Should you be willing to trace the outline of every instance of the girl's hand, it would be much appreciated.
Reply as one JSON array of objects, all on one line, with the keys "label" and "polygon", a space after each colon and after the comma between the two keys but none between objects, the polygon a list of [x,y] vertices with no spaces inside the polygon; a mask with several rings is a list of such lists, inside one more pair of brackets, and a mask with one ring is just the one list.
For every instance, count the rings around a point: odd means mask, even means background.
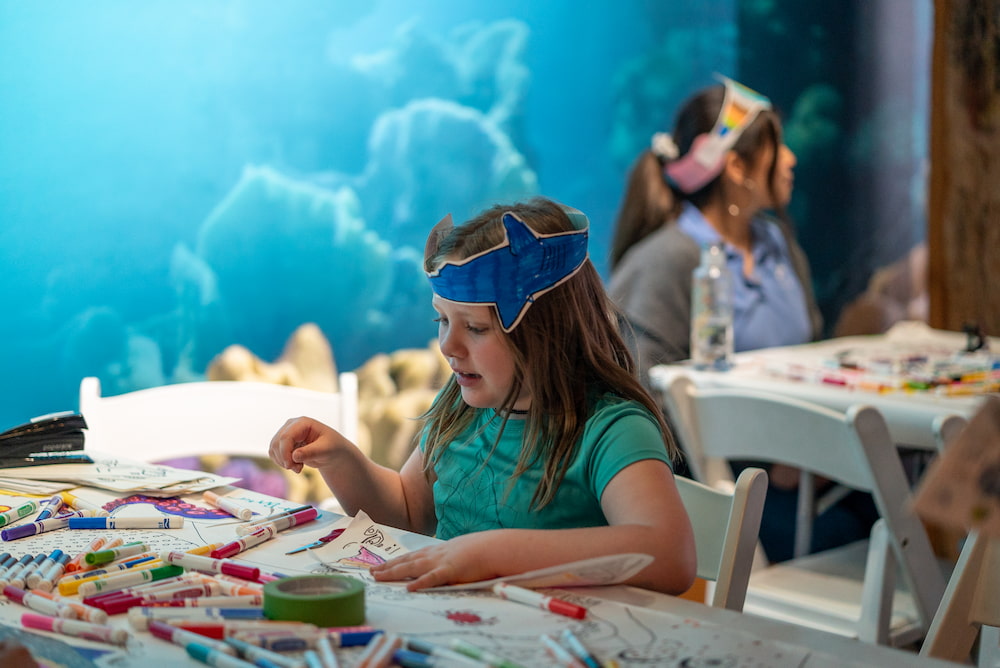
[{"label": "girl's hand", "polygon": [[269,457],[278,466],[300,474],[304,464],[318,469],[329,463],[336,452],[349,442],[335,430],[328,426],[311,418],[299,417],[287,421],[271,440],[269,448]]},{"label": "girl's hand", "polygon": [[438,545],[429,546],[401,556],[372,568],[371,572],[377,581],[397,581],[413,579],[406,584],[409,591],[444,585],[474,582],[500,576],[491,565],[491,557],[495,557],[498,550],[502,550],[502,539],[499,531],[489,531],[459,536]]}]

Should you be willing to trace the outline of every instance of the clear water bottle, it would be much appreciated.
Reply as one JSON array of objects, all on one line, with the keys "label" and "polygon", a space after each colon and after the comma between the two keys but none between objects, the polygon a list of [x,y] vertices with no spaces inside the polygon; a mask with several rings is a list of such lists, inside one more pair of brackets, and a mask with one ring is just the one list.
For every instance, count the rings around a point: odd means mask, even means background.
[{"label": "clear water bottle", "polygon": [[733,284],[731,275],[726,264],[726,255],[721,244],[712,244],[702,249],[700,265],[693,272],[691,327],[691,359],[697,369],[726,370],[731,366],[734,352],[733,333]]}]

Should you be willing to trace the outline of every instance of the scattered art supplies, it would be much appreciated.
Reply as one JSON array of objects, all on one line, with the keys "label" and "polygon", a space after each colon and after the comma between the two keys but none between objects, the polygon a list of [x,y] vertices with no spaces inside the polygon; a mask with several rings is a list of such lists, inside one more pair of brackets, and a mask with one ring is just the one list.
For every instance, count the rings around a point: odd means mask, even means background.
[{"label": "scattered art supplies", "polygon": [[53,491],[79,486],[95,487],[118,493],[141,493],[152,496],[169,497],[198,492],[239,481],[238,478],[225,477],[205,472],[188,470],[113,457],[94,455],[92,463],[63,464],[4,471],[0,468],[0,489],[24,490],[25,484],[35,493],[52,493],[52,486],[39,486],[38,482],[63,483]]},{"label": "scattered art supplies", "polygon": [[82,415],[70,412],[62,412],[37,417],[26,423],[12,427],[0,433],[0,468],[9,468],[66,463],[92,463],[90,457],[82,452],[84,448],[84,431],[87,426]]}]

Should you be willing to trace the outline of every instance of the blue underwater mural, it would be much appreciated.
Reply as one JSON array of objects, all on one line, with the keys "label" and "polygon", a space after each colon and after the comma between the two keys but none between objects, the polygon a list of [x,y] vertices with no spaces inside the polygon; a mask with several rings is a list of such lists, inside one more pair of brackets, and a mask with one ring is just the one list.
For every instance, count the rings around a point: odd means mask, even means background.
[{"label": "blue underwater mural", "polygon": [[[426,232],[448,212],[459,222],[488,204],[543,194],[585,211],[591,219],[591,256],[603,274],[612,225],[629,164],[685,97],[721,72],[741,77],[785,106],[789,140],[800,143],[800,173],[823,174],[823,164],[864,150],[862,121],[844,121],[846,75],[825,60],[839,47],[787,24],[787,11],[798,21],[854,22],[862,9],[840,18],[799,16],[794,3],[741,1],[578,3],[567,0],[491,2],[381,0],[368,3],[169,0],[78,2],[56,0],[44,3],[0,2],[0,296],[4,325],[0,330],[0,427],[44,413],[75,408],[80,378],[96,374],[107,394],[204,377],[206,365],[229,344],[242,344],[265,360],[277,357],[292,331],[307,321],[317,323],[331,344],[340,370],[355,369],[376,353],[426,345],[436,333],[421,261]],[[808,252],[817,251],[819,293],[833,309],[859,287],[843,278],[828,236],[816,230],[803,178],[792,207]],[[789,31],[807,44],[793,84],[764,69],[768,43],[791,51]],[[907,231],[894,247],[866,254],[859,265],[862,278],[918,241]],[[896,156],[905,171],[922,158],[901,130]],[[823,213],[856,230],[847,212],[835,209]],[[827,44],[831,53],[813,53],[816,44]]]}]

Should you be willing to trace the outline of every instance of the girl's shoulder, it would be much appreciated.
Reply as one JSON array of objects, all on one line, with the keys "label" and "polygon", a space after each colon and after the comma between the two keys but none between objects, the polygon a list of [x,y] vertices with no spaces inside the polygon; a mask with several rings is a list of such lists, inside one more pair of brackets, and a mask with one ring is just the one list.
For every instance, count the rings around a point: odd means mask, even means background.
[{"label": "girl's shoulder", "polygon": [[613,392],[606,392],[591,398],[591,410],[587,422],[587,428],[603,425],[607,425],[622,419],[634,416],[657,423],[656,419],[645,406],[637,401],[622,396]]}]

